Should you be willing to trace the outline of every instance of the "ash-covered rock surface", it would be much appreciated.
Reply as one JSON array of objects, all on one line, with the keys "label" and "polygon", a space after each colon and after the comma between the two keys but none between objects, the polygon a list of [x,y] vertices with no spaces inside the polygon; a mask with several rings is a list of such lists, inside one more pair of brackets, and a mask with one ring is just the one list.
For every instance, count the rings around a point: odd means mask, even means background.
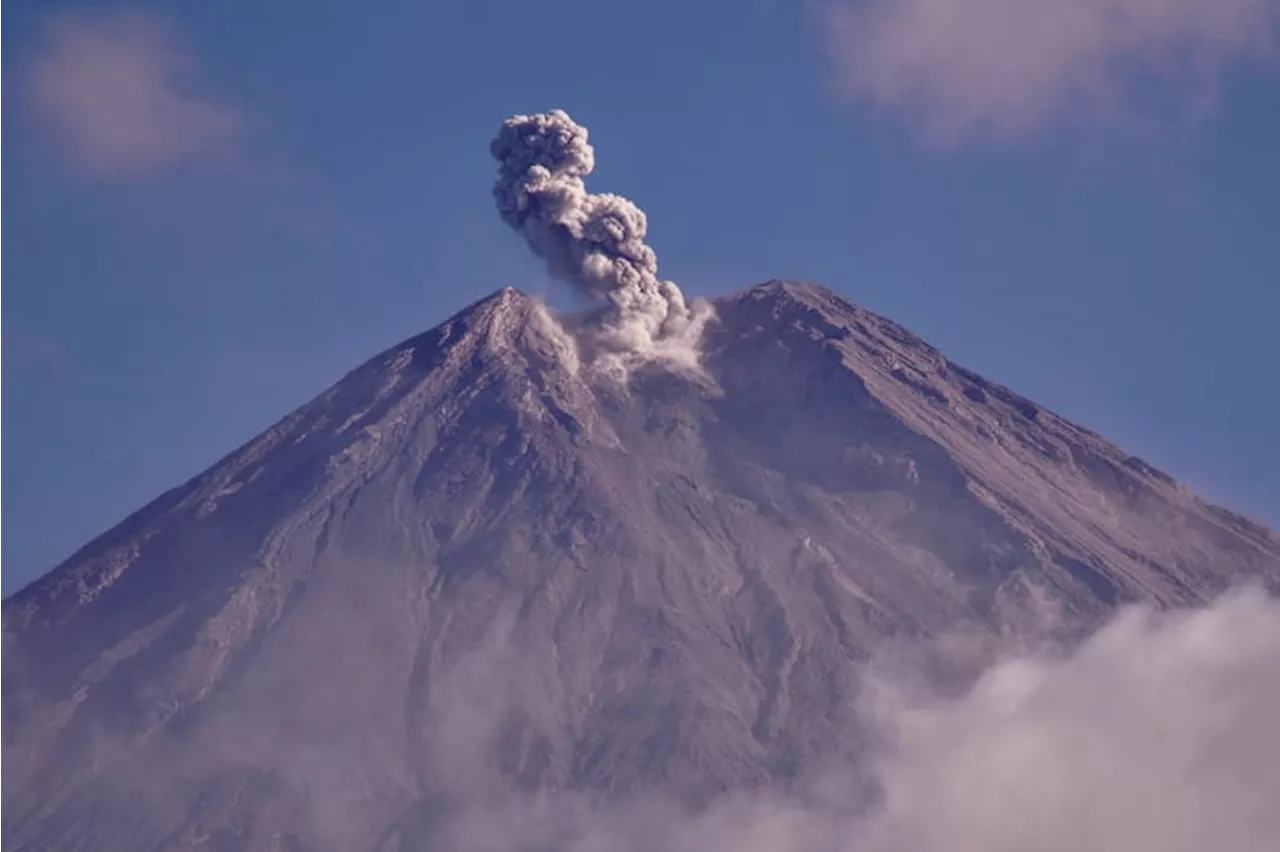
[{"label": "ash-covered rock surface", "polygon": [[566,357],[562,340],[534,300],[507,289],[369,362],[209,470],[159,498],[4,603],[3,845],[6,850],[427,850],[460,803],[567,792],[605,799],[649,790],[695,804],[728,789],[786,789],[863,748],[854,716],[860,667],[885,646],[960,635],[974,648],[1022,637],[1075,636],[1130,600],[1171,606],[1204,602],[1240,579],[1280,588],[1280,540],[1264,526],[1204,503],[1167,476],[1096,435],[957,365],[902,328],[814,285],[774,281],[718,300],[702,343],[706,382],[656,367],[635,372],[626,385],[596,380]]}]

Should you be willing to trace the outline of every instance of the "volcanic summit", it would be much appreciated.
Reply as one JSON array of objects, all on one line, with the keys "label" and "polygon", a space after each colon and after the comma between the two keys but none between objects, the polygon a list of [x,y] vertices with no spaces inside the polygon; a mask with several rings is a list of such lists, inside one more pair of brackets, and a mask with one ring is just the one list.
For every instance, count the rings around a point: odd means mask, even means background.
[{"label": "volcanic summit", "polygon": [[702,335],[698,376],[642,364],[621,381],[599,378],[565,351],[565,334],[538,301],[507,288],[433,329],[382,353],[197,477],[159,497],[4,603],[4,849],[405,850],[459,847],[449,826],[479,806],[556,793],[603,801],[653,790],[695,804],[734,790],[790,790],[812,772],[855,757],[864,746],[853,717],[861,667],[885,645],[961,634],[982,642],[1081,634],[1130,601],[1165,607],[1204,603],[1242,579],[1280,589],[1280,540],[1266,527],[1213,505],[1098,435],[956,364],[900,326],[813,284],[774,281],[719,299]]}]

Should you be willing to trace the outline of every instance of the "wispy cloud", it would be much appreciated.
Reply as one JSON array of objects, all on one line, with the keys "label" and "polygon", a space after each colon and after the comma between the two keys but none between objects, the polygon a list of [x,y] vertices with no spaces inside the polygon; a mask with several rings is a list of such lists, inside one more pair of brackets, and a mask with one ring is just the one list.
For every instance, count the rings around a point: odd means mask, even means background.
[{"label": "wispy cloud", "polygon": [[25,82],[31,105],[56,133],[77,165],[97,176],[122,176],[153,172],[199,158],[223,155],[232,149],[243,126],[238,112],[200,92],[195,59],[168,26],[154,16],[132,11],[79,11],[55,16],[47,22],[43,43],[28,67]]},{"label": "wispy cloud", "polygon": [[[398,836],[399,847],[477,852],[640,852],[657,849],[673,852],[1148,852],[1271,852],[1280,833],[1280,730],[1280,601],[1257,588],[1236,591],[1200,609],[1160,612],[1133,606],[1079,644],[1000,654],[967,689],[937,689],[930,674],[899,653],[881,654],[864,669],[855,735],[871,746],[861,764],[823,776],[809,776],[789,791],[738,790],[697,807],[651,790],[618,791],[604,797],[564,788],[521,792],[518,767],[543,744],[542,759],[564,771],[581,758],[566,716],[566,685],[545,680],[547,648],[521,643],[517,620],[504,616],[460,658],[432,669],[426,693],[414,692],[407,730],[400,704],[383,699],[399,676],[364,665],[370,654],[387,653],[383,635],[369,632],[367,601],[343,616],[360,622],[323,635],[321,679],[299,700],[296,680],[261,667],[195,735],[170,742],[173,753],[120,751],[109,741],[93,744],[95,763],[110,766],[110,783],[157,820],[188,813],[190,784],[225,770],[259,772],[280,782],[274,819],[318,848],[368,848],[376,837]],[[385,803],[408,802],[428,791],[388,835]],[[417,650],[410,648],[397,665],[412,663]],[[626,728],[631,717],[604,720]],[[333,727],[339,717],[359,723]]]},{"label": "wispy cloud", "polygon": [[948,144],[979,139],[1011,140],[1061,123],[1138,118],[1145,121],[1172,113],[1182,119],[1201,115],[1212,100],[1223,73],[1236,64],[1274,50],[1280,6],[1272,0],[817,0],[839,87],[845,95],[903,117],[930,142]]}]

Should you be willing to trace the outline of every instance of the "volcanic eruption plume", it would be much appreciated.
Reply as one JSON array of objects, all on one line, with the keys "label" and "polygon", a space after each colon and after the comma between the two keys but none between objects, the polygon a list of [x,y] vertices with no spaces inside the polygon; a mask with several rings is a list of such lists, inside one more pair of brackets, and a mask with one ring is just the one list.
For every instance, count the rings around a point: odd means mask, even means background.
[{"label": "volcanic eruption plume", "polygon": [[545,260],[550,273],[605,306],[590,330],[592,343],[615,355],[664,358],[696,364],[696,352],[701,330],[711,311],[707,304],[688,305],[675,283],[658,279],[656,252],[645,241],[648,221],[644,212],[627,198],[611,194],[591,194],[584,181],[594,168],[594,152],[586,130],[561,109],[541,114],[515,116],[504,121],[489,150],[501,165],[493,193],[503,220],[523,236],[534,253]]}]

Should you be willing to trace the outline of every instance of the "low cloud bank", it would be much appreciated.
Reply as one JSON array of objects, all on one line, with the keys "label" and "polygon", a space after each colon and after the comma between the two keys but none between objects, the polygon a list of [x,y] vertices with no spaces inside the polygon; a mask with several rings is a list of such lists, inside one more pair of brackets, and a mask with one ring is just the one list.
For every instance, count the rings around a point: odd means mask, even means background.
[{"label": "low cloud bank", "polygon": [[884,676],[870,681],[868,716],[885,741],[871,769],[883,792],[883,804],[853,829],[859,848],[875,852],[913,848],[916,852],[1114,850],[1164,852],[1274,849],[1280,834],[1280,728],[1280,603],[1255,590],[1235,593],[1202,610],[1159,614],[1143,608],[1128,609],[1074,652],[1062,657],[1018,657],[997,662],[958,700],[938,700],[903,689]]},{"label": "low cloud bank", "polygon": [[442,847],[468,852],[519,850],[723,852],[1101,852],[1271,852],[1280,837],[1280,642],[1280,603],[1256,589],[1234,593],[1201,610],[1159,613],[1143,608],[1130,608],[1071,653],[1010,656],[989,667],[965,694],[949,698],[920,687],[918,679],[892,665],[871,666],[866,680],[864,718],[877,746],[861,771],[876,792],[869,798],[855,796],[852,784],[842,783],[804,801],[771,795],[731,795],[696,814],[655,798],[597,807],[576,796],[561,794],[458,809],[437,838]]},{"label": "low cloud bank", "polygon": [[[860,764],[810,779],[789,791],[731,792],[698,809],[653,792],[600,797],[546,787],[519,793],[517,773],[502,759],[504,739],[527,729],[547,732],[562,756],[572,750],[573,731],[564,729],[560,693],[548,692],[541,667],[529,664],[531,650],[511,631],[512,618],[498,621],[473,651],[433,677],[427,704],[409,726],[428,735],[425,742],[404,742],[394,709],[381,718],[383,691],[354,691],[362,716],[380,721],[348,740],[343,732],[319,742],[298,734],[298,717],[270,693],[175,752],[156,751],[135,763],[139,752],[95,744],[103,802],[125,801],[168,819],[189,812],[193,795],[210,796],[210,766],[232,778],[276,776],[284,785],[269,796],[261,825],[292,827],[311,849],[375,848],[408,852],[1132,852],[1273,852],[1280,833],[1280,601],[1252,588],[1232,593],[1202,609],[1168,612],[1132,607],[1075,648],[1002,655],[963,689],[933,687],[912,655],[889,651],[865,666],[857,709],[859,734],[868,744]],[[348,660],[325,648],[343,673],[375,649],[337,644]],[[215,821],[236,812],[216,795],[209,799]]]}]

